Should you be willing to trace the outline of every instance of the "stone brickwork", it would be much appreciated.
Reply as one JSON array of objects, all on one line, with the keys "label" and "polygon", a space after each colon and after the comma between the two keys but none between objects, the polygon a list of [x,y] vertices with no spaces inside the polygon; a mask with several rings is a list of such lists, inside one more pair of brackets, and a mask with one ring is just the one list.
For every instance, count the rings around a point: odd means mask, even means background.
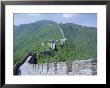
[{"label": "stone brickwork", "polygon": [[23,73],[22,70],[21,71],[21,75],[96,75],[97,73],[97,61],[95,60],[90,59],[88,60],[82,60],[78,61],[66,62],[52,63],[37,64],[36,63],[36,67],[33,68],[33,65],[28,63],[23,63],[25,64],[24,68],[22,65],[21,68],[22,69],[23,67]]}]

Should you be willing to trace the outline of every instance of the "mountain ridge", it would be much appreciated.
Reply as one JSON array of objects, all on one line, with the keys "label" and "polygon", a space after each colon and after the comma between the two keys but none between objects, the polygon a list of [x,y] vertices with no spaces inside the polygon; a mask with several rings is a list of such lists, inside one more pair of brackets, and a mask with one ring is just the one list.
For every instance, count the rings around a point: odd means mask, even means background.
[{"label": "mountain ridge", "polygon": [[[14,63],[15,63],[20,60],[23,56],[27,54],[27,52],[32,51],[36,51],[37,53],[43,50],[43,48],[47,49],[50,47],[46,44],[51,40],[59,40],[65,37],[69,41],[67,41],[69,45],[72,49],[77,51],[77,53],[82,52],[84,54],[85,50],[87,50],[86,54],[88,55],[85,56],[93,56],[93,54],[90,53],[93,52],[94,50],[96,55],[96,43],[97,43],[96,39],[97,31],[95,27],[88,27],[79,25],[72,23],[64,23],[66,24],[61,23],[57,23],[52,21],[45,20],[41,20],[33,23],[20,25],[21,26],[16,26],[14,25],[13,37],[14,41]],[[44,42],[45,46],[42,46],[41,43]],[[61,34],[63,33],[61,32],[63,31],[64,35]],[[88,51],[89,51],[90,54],[88,54]],[[60,28],[62,29],[62,31],[60,30]],[[86,44],[90,44],[90,46],[88,45]],[[92,44],[89,43],[93,42],[92,43]],[[73,48],[76,47],[75,49]],[[58,26],[59,24],[59,28]],[[87,49],[86,47],[87,45]],[[84,48],[84,50],[82,49]],[[65,50],[64,52],[66,52]],[[92,36],[94,37],[91,37]],[[82,56],[83,58],[83,55]]]},{"label": "mountain ridge", "polygon": [[98,28],[96,27],[95,27],[83,25],[78,24],[70,22],[66,23],[58,22],[60,23],[50,20],[40,20],[30,23],[22,24],[18,25],[14,25],[14,26],[18,26],[25,25],[34,24],[38,22],[47,22],[59,24],[67,24],[78,25],[83,27],[87,27]]}]

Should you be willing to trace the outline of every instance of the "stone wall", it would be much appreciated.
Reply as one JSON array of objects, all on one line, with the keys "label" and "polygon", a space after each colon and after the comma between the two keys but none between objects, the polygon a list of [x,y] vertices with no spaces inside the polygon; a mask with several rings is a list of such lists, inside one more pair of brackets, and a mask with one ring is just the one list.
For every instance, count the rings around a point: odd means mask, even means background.
[{"label": "stone wall", "polygon": [[30,75],[96,75],[97,73],[97,61],[95,60],[89,59],[91,60],[83,60],[70,62],[66,62],[52,63],[37,64],[36,63],[36,67],[33,68],[33,65],[28,63],[27,68],[26,68],[28,71]]}]

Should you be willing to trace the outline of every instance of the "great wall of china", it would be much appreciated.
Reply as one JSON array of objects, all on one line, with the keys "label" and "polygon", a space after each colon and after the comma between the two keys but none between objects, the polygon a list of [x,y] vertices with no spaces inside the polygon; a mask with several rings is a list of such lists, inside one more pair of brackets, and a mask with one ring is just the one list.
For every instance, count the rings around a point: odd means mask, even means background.
[{"label": "great wall of china", "polygon": [[29,56],[26,61],[19,67],[20,74],[18,75],[96,75],[97,73],[97,61],[92,59],[86,60],[75,61],[69,62],[62,62],[54,63],[50,63],[36,64],[36,67],[33,68],[33,64],[28,63],[28,61],[30,58]]}]

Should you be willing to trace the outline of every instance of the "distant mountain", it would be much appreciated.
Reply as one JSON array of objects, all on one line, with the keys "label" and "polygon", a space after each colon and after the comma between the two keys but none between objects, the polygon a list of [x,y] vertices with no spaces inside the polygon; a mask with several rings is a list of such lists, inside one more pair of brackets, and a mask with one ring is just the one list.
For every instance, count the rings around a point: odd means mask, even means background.
[{"label": "distant mountain", "polygon": [[[97,32],[96,28],[92,27],[83,27],[83,26],[71,23],[62,24],[62,23],[59,24],[55,22],[46,20],[41,20],[36,22],[28,24],[23,24],[19,26],[15,26],[14,24],[13,32],[13,36],[14,42],[13,40],[14,50],[14,63],[15,63],[21,59],[30,51],[34,51],[39,52],[43,50],[43,48],[48,49],[48,47],[47,43],[51,41],[52,40],[59,40],[65,37],[67,40],[68,44],[70,44],[71,48],[78,53],[79,52],[83,52],[80,54],[84,53],[91,57],[96,57],[97,39]],[[44,46],[41,45],[42,42],[46,45]],[[63,37],[62,30],[64,34],[64,36]],[[61,27],[62,31],[60,29]]]}]

